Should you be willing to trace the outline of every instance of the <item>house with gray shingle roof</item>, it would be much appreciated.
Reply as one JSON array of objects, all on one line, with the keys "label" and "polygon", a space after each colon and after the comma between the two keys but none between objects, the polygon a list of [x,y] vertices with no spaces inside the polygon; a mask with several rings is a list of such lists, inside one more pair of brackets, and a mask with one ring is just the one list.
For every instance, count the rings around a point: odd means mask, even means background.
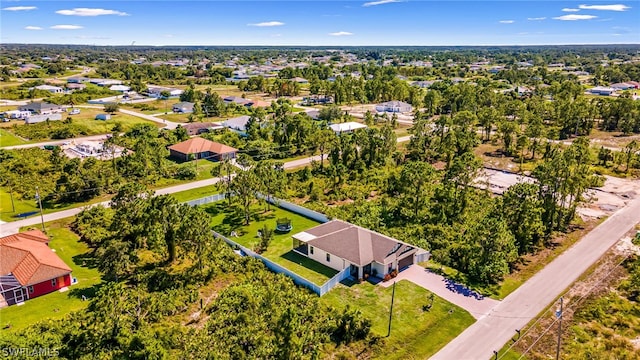
[{"label": "house with gray shingle roof", "polygon": [[319,263],[339,271],[349,268],[352,277],[363,278],[365,274],[382,278],[395,270],[399,271],[423,259],[428,258],[428,253],[424,250],[384,235],[341,220],[333,220],[302,232],[292,235],[294,251]]}]

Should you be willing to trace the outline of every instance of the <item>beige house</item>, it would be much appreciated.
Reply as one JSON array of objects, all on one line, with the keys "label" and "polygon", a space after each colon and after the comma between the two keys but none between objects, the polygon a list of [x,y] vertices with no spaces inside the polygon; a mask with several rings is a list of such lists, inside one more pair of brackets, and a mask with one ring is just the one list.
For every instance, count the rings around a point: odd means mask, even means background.
[{"label": "beige house", "polygon": [[293,235],[293,241],[294,251],[319,263],[339,271],[349,268],[351,276],[362,279],[365,274],[382,278],[394,270],[400,271],[413,264],[428,258],[428,252],[411,245],[367,229],[339,220],[334,220]]}]

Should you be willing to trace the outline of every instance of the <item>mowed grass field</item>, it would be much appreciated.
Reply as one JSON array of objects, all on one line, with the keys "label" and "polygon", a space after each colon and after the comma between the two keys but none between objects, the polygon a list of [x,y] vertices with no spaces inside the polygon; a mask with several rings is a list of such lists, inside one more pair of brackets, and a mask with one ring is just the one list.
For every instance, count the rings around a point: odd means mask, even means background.
[{"label": "mowed grass field", "polygon": [[89,298],[93,297],[101,281],[101,276],[98,270],[94,267],[89,248],[83,243],[79,241],[79,237],[68,228],[72,218],[45,223],[48,235],[51,239],[49,245],[56,253],[72,270],[72,276],[79,280],[65,292],[55,292],[25,301],[24,305],[7,307],[0,310],[0,336],[12,336],[17,331],[25,328],[39,321],[51,319],[60,319],[72,312],[86,308],[90,301],[82,301],[82,294]]},{"label": "mowed grass field", "polygon": [[28,143],[29,142],[19,137],[4,129],[0,129],[0,147],[19,145]]},{"label": "mowed grass field", "polygon": [[[340,309],[348,307],[361,311],[364,316],[372,320],[372,333],[381,337],[383,342],[374,357],[380,359],[426,359],[435,353],[469,326],[475,322],[474,318],[466,311],[434,295],[425,289],[405,280],[396,283],[395,295],[391,326],[391,335],[387,337],[389,321],[389,316],[392,293],[392,286],[387,288],[367,282],[337,286],[319,300],[327,305]],[[425,308],[430,304],[432,295],[434,296],[431,308]]]}]

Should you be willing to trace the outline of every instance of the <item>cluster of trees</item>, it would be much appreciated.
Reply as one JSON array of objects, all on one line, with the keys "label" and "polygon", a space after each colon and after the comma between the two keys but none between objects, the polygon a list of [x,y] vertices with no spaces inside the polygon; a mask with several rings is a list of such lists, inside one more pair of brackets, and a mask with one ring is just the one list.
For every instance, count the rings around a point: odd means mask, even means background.
[{"label": "cluster of trees", "polygon": [[124,155],[118,158],[114,157],[103,161],[92,158],[82,159],[77,158],[71,159],[64,155],[59,147],[54,147],[51,151],[35,148],[12,150],[0,150],[0,158],[3,164],[0,185],[12,187],[13,193],[24,199],[34,198],[36,185],[40,187],[40,193],[43,197],[45,206],[57,203],[69,203],[86,201],[103,194],[114,193],[122,185],[133,181],[151,185],[163,178],[194,179],[196,174],[192,167],[187,164],[176,164],[168,159],[167,146],[189,138],[185,128],[160,132],[155,126],[148,124],[136,124],[122,136],[117,128],[105,142],[106,154],[112,153],[117,145],[126,149]]}]

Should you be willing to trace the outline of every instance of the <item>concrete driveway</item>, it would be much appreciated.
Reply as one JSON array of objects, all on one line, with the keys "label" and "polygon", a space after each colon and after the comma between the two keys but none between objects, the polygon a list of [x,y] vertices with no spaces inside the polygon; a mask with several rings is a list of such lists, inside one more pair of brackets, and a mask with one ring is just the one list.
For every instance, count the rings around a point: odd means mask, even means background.
[{"label": "concrete driveway", "polygon": [[[475,292],[440,275],[434,273],[418,265],[413,265],[400,272],[394,280],[398,281],[403,280],[407,280],[468,311],[474,318],[479,319],[490,313],[491,310],[501,302],[485,297]],[[393,281],[380,282],[380,286],[387,287],[392,285]]]}]

